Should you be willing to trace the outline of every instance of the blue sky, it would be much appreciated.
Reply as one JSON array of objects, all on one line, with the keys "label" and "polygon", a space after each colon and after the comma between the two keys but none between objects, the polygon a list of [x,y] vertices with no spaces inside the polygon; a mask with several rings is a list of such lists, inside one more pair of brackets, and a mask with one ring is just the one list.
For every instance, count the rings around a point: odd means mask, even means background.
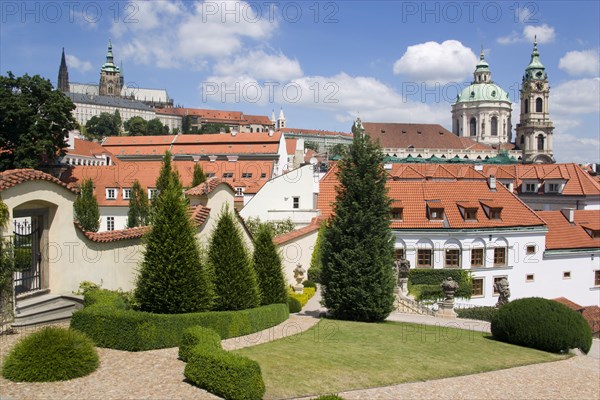
[{"label": "blue sky", "polygon": [[[71,82],[97,83],[109,38],[113,41],[115,60],[123,63],[126,83],[131,87],[166,88],[176,103],[188,107],[240,110],[248,114],[269,115],[283,107],[289,127],[349,131],[353,119],[358,115],[365,121],[438,123],[451,128],[450,107],[459,89],[469,83],[482,46],[492,71],[492,79],[508,92],[513,102],[517,101],[521,78],[531,55],[533,36],[537,34],[542,63],[546,66],[551,85],[550,112],[555,124],[555,156],[559,162],[600,162],[600,129],[599,2],[528,2],[294,1],[234,2],[230,1],[182,2],[175,1],[125,2],[58,1],[42,2],[4,1],[0,3],[0,71],[43,75],[56,83],[61,48],[65,46]],[[519,113],[518,102],[513,105],[513,136]]]}]

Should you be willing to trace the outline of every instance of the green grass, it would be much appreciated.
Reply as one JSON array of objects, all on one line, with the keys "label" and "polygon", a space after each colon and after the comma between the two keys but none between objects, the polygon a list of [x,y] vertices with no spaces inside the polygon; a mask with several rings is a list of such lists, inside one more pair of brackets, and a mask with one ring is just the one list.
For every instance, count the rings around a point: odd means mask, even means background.
[{"label": "green grass", "polygon": [[536,363],[561,360],[567,357],[494,341],[480,333],[450,328],[390,322],[374,324],[328,320],[322,320],[316,326],[301,334],[265,344],[238,350],[237,353],[255,360],[260,364],[267,390],[265,398],[276,398],[335,393],[347,390],[390,385],[407,382],[422,381],[489,371]]}]

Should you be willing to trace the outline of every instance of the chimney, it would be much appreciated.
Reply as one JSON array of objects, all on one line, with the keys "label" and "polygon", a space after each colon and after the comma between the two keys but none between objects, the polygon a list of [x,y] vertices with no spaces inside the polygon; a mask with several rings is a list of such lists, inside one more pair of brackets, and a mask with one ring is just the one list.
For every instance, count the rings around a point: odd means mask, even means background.
[{"label": "chimney", "polygon": [[563,208],[565,209],[561,209],[561,212],[570,224],[574,224],[574,213],[575,209],[571,208]]},{"label": "chimney", "polygon": [[273,129],[269,129],[268,136],[271,137],[275,134],[274,133]]},{"label": "chimney", "polygon": [[496,190],[496,178],[494,175],[490,175],[488,180],[488,184],[490,189],[490,191],[495,192]]},{"label": "chimney", "polygon": [[72,130],[68,132],[68,137],[67,141],[68,145],[67,148],[71,150],[75,149],[74,148],[74,142],[76,135],[76,131]]},{"label": "chimney", "polygon": [[231,130],[231,136],[235,137],[236,136],[238,132],[237,129],[236,130],[235,128]]}]

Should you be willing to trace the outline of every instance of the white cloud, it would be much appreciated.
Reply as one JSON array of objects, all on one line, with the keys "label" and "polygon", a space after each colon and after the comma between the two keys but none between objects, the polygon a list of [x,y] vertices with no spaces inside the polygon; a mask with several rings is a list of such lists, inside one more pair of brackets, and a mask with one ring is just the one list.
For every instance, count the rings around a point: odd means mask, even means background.
[{"label": "white cloud", "polygon": [[564,132],[557,131],[554,135],[554,151],[557,162],[564,162],[587,163],[591,162],[600,163],[600,140],[596,138],[579,137],[573,134]]},{"label": "white cloud", "polygon": [[420,81],[445,83],[450,82],[455,82],[464,80],[473,70],[477,61],[477,57],[472,50],[464,46],[461,42],[454,40],[447,40],[441,43],[432,41],[411,46],[409,46],[403,56],[394,63],[393,70],[394,74],[404,74],[413,79]]},{"label": "white cloud", "polygon": [[600,113],[600,96],[597,94],[600,93],[600,77],[593,78],[565,81],[554,88],[551,98],[551,111],[561,115],[581,114],[592,113]]},{"label": "white cloud", "polygon": [[566,53],[559,61],[559,68],[565,71],[570,75],[575,76],[589,75],[596,76],[600,75],[600,59],[598,50],[586,50],[584,51],[571,51]]},{"label": "white cloud", "polygon": [[302,69],[298,60],[292,60],[281,53],[277,54],[268,54],[261,50],[253,50],[243,54],[237,55],[232,59],[223,60],[218,62],[213,68],[213,72],[216,76],[225,77],[245,75],[253,77],[256,80],[263,80],[281,82],[285,82],[303,75]]},{"label": "white cloud", "polygon": [[219,2],[198,2],[192,3],[160,1],[137,2],[138,11],[131,15],[129,22],[120,20],[113,23],[111,33],[122,42],[120,46],[123,56],[139,63],[149,64],[153,63],[162,68],[183,67],[195,69],[205,68],[208,59],[229,57],[240,51],[250,43],[268,39],[278,26],[277,21],[255,14],[251,4],[241,1],[224,0]]},{"label": "white cloud", "polygon": [[81,73],[85,73],[93,68],[92,63],[89,61],[84,61],[75,56],[70,54],[66,54],[66,60],[68,68],[77,70],[81,72]]},{"label": "white cloud", "polygon": [[556,35],[554,27],[552,27],[546,24],[540,25],[528,25],[524,26],[522,32],[513,31],[508,35],[498,38],[497,41],[500,44],[506,45],[523,42],[533,43],[536,37],[538,43],[542,44],[554,41]]}]

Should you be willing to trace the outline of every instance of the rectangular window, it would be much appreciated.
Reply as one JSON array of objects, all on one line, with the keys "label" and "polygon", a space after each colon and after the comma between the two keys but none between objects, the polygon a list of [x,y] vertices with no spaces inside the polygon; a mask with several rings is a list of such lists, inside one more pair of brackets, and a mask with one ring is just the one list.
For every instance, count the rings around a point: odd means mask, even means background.
[{"label": "rectangular window", "polygon": [[261,173],[261,177],[262,179],[266,178],[266,173]]},{"label": "rectangular window", "polygon": [[235,195],[239,197],[239,196],[243,196],[243,188],[241,187],[236,187],[236,193]]},{"label": "rectangular window", "polygon": [[107,225],[107,231],[113,231],[114,229],[114,217],[107,217],[106,221]]},{"label": "rectangular window", "polygon": [[225,172],[227,173],[223,173],[222,177],[226,179],[229,178],[233,178],[233,173],[231,172]]},{"label": "rectangular window", "polygon": [[537,190],[537,185],[533,183],[526,183],[525,186],[525,192],[536,192]]},{"label": "rectangular window", "polygon": [[157,196],[158,190],[155,188],[151,188],[153,189],[148,189],[148,199],[152,200],[153,199]]},{"label": "rectangular window", "polygon": [[424,268],[428,267],[432,267],[432,250],[430,249],[419,249],[417,252],[417,267]]},{"label": "rectangular window", "polygon": [[536,246],[534,245],[528,245],[526,249],[526,254],[530,255],[531,254],[535,254],[536,250]]},{"label": "rectangular window", "polygon": [[405,259],[405,249],[403,248],[395,248],[395,258],[396,260]]},{"label": "rectangular window", "polygon": [[591,238],[595,239],[600,238],[600,230],[590,230],[590,234]]},{"label": "rectangular window", "polygon": [[533,282],[534,280],[534,274],[527,274],[526,277],[526,282]]},{"label": "rectangular window", "polygon": [[430,209],[430,220],[442,220],[443,218],[443,209],[439,208],[433,208],[435,209]]},{"label": "rectangular window", "polygon": [[492,208],[489,213],[490,215],[489,219],[500,219],[501,217],[501,209],[497,208]]},{"label": "rectangular window", "polygon": [[300,197],[293,197],[293,208],[295,209],[299,209],[300,203]]},{"label": "rectangular window", "polygon": [[460,266],[460,250],[458,249],[446,249],[445,254],[445,267],[448,268],[459,268]]},{"label": "rectangular window", "polygon": [[477,209],[465,209],[465,220],[477,220]]},{"label": "rectangular window", "polygon": [[494,251],[494,266],[505,266],[506,264],[506,250],[508,250],[504,247],[499,247],[501,248],[495,248]]},{"label": "rectangular window", "polygon": [[472,249],[471,252],[471,267],[483,267],[484,265],[484,250],[483,248],[480,248],[476,249]]},{"label": "rectangular window", "polygon": [[564,272],[563,273],[563,279],[570,279],[571,277],[571,273],[570,271],[566,271]]},{"label": "rectangular window", "polygon": [[206,174],[207,179],[210,178],[212,178],[216,176],[217,175],[213,172],[210,172]]},{"label": "rectangular window", "polygon": [[483,296],[484,294],[484,279],[482,278],[473,278],[472,281],[472,296],[474,297],[479,296]]},{"label": "rectangular window", "polygon": [[402,220],[403,218],[403,209],[401,208],[393,208],[391,212],[391,219],[394,220]]},{"label": "rectangular window", "polygon": [[499,293],[497,289],[497,283],[501,280],[505,278],[507,278],[507,276],[496,276],[494,277],[493,286],[493,295],[499,295]]},{"label": "rectangular window", "polygon": [[106,199],[108,200],[112,200],[116,199],[116,197],[117,189],[113,188],[107,188],[106,191]]},{"label": "rectangular window", "polygon": [[547,192],[552,193],[558,193],[559,191],[560,185],[557,183],[549,183],[547,187]]},{"label": "rectangular window", "polygon": [[252,178],[253,174],[251,173],[242,173],[242,178],[246,178],[247,179]]},{"label": "rectangular window", "polygon": [[125,188],[127,189],[123,189],[123,199],[128,200],[131,198],[131,189],[129,188]]},{"label": "rectangular window", "polygon": [[600,270],[596,270],[595,272],[594,270],[594,286],[600,286]]}]

